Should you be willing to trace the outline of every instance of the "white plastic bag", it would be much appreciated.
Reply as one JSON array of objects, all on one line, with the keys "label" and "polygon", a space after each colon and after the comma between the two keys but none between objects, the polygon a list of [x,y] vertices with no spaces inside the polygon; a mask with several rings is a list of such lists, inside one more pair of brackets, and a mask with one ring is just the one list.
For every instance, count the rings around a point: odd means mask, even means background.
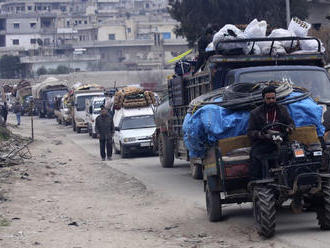
[{"label": "white plastic bag", "polygon": [[[318,52],[318,42],[315,40],[301,40],[300,42],[300,46],[301,50],[308,52]],[[321,52],[325,52],[325,49],[322,42],[321,43]]]},{"label": "white plastic bag", "polygon": [[247,38],[261,38],[266,37],[267,24],[266,21],[260,21],[260,22],[256,19],[255,19],[249,23],[246,28],[245,27],[244,34],[245,34]]},{"label": "white plastic bag", "polygon": [[[294,37],[295,35],[294,33],[288,30],[284,29],[274,29],[268,37],[272,38],[285,37]],[[293,41],[289,40],[287,41],[281,41],[282,46],[287,49],[291,47],[291,43],[292,44],[292,48],[296,46],[297,46],[297,41],[291,42]]]},{"label": "white plastic bag", "polygon": [[213,42],[214,48],[222,50],[228,51],[236,49],[251,50],[251,46],[250,44],[246,42],[232,43],[223,43],[220,41],[228,40],[245,39],[247,38],[245,34],[239,29],[235,26],[230,24],[227,24],[216,33],[213,38]]},{"label": "white plastic bag", "polygon": [[293,33],[296,35],[294,36],[302,37],[306,37],[308,34],[308,32],[311,27],[312,26],[308,23],[303,21],[296,17],[292,18],[288,27],[288,30]]}]

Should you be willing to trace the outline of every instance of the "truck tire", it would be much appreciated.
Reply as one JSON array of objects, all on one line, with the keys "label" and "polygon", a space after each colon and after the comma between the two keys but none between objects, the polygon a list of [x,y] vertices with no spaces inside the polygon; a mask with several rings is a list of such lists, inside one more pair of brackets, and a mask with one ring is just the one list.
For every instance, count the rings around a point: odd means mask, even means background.
[{"label": "truck tire", "polygon": [[206,193],[206,202],[207,214],[209,221],[214,222],[220,221],[222,218],[222,210],[221,201],[220,192],[216,191],[211,192],[208,187],[207,185],[205,195]]},{"label": "truck tire", "polygon": [[203,166],[201,164],[192,162],[193,161],[190,161],[190,165],[192,177],[195,179],[199,180],[203,179]]},{"label": "truck tire", "polygon": [[160,132],[158,142],[159,140],[158,146],[158,150],[161,166],[165,168],[172,168],[174,163],[174,147],[173,140],[169,139],[169,138],[165,133],[161,133]]},{"label": "truck tire", "polygon": [[318,223],[320,227],[321,230],[330,230],[330,180],[328,179],[326,179],[322,186],[323,196],[321,200],[321,204],[318,205],[317,211],[317,215]]},{"label": "truck tire", "polygon": [[264,187],[256,187],[253,193],[254,197],[253,198],[253,204],[254,218],[255,216],[257,230],[260,235],[266,238],[269,238],[273,236],[275,232],[276,220],[276,203],[275,196],[272,189]]}]

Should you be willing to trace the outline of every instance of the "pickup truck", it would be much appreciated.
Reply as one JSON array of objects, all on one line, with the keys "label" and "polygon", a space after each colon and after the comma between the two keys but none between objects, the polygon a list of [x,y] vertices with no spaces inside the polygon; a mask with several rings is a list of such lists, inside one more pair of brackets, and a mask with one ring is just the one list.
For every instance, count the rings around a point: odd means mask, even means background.
[{"label": "pickup truck", "polygon": [[189,104],[194,100],[195,106],[199,99],[204,100],[210,95],[221,92],[222,88],[234,83],[242,82],[281,81],[287,81],[304,88],[310,91],[315,99],[324,106],[324,120],[323,124],[326,128],[326,132],[330,130],[330,111],[327,110],[327,106],[330,105],[330,83],[328,74],[324,67],[326,61],[325,56],[321,51],[321,44],[319,40],[315,38],[310,38],[291,37],[287,38],[263,38],[239,40],[228,42],[249,42],[253,43],[266,41],[274,44],[275,41],[291,40],[292,42],[307,39],[312,39],[318,42],[319,46],[318,51],[306,53],[294,53],[282,55],[272,55],[273,45],[268,55],[223,55],[216,52],[208,58],[203,70],[194,75],[186,74],[182,76],[176,75],[172,78],[168,80],[168,99],[164,101],[158,106],[155,114],[156,130],[153,136],[154,145],[158,150],[160,160],[162,167],[173,167],[174,163],[174,158],[190,161],[191,172],[194,179],[202,179],[203,175],[202,170],[202,163],[200,159],[194,159],[190,160],[188,151],[184,144],[182,126],[185,117],[189,108]]}]

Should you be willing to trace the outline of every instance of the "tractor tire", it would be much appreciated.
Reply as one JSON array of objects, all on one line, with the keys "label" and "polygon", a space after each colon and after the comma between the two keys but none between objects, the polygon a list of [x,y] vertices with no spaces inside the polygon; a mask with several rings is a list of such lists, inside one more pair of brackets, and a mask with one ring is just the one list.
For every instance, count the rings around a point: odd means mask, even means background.
[{"label": "tractor tire", "polygon": [[320,227],[321,230],[330,230],[330,180],[328,179],[326,179],[322,186],[323,196],[320,202],[321,202],[320,206],[318,206],[317,211],[317,215],[318,223]]},{"label": "tractor tire", "polygon": [[275,231],[276,221],[276,201],[275,196],[272,190],[268,188],[264,187],[256,187],[254,190],[253,206],[254,216],[255,217],[257,230],[260,235],[266,238],[270,238],[274,235]]},{"label": "tractor tire", "polygon": [[220,221],[222,218],[222,210],[221,201],[220,192],[216,191],[215,192],[211,192],[207,186],[206,190],[205,195],[206,193],[206,202],[207,214],[209,221],[214,222]]},{"label": "tractor tire", "polygon": [[201,164],[192,162],[191,160],[190,163],[191,172],[193,179],[195,179],[199,180],[203,179],[203,168]]},{"label": "tractor tire", "polygon": [[165,133],[161,133],[159,134],[158,145],[158,152],[160,160],[161,166],[165,168],[172,168],[174,163],[174,145],[173,140],[169,139],[169,138]]}]

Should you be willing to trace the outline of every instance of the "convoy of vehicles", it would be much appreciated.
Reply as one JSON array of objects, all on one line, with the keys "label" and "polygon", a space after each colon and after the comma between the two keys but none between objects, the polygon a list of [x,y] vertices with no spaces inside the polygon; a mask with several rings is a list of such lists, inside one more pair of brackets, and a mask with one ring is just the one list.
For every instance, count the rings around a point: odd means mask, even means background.
[{"label": "convoy of vehicles", "polygon": [[86,115],[87,129],[90,136],[92,136],[92,138],[96,138],[97,136],[97,134],[95,128],[95,123],[96,117],[100,114],[101,110],[101,106],[104,105],[105,97],[94,97],[90,99],[87,99],[86,102]]},{"label": "convoy of vehicles", "polygon": [[153,110],[151,106],[146,107],[129,109],[122,108],[116,111],[115,112],[113,120],[114,120],[115,132],[113,137],[114,149],[116,153],[120,153],[122,158],[125,158],[129,156],[130,152],[143,151],[147,150],[152,151],[153,149],[152,136],[155,130],[155,125],[154,121]]}]

